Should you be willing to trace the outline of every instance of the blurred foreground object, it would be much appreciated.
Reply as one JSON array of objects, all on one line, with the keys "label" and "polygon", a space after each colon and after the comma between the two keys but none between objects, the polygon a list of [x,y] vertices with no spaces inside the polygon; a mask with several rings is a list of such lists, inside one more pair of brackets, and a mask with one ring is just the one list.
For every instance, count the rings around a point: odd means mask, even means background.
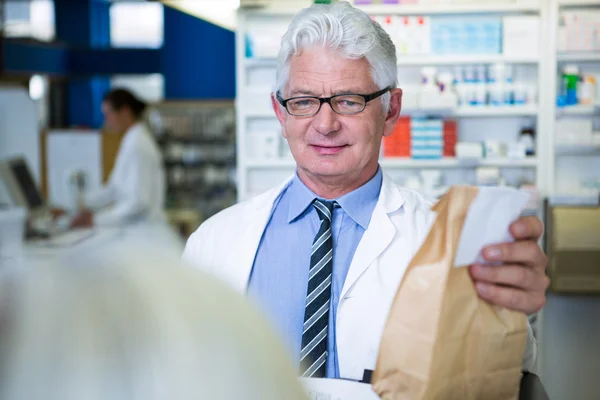
[{"label": "blurred foreground object", "polygon": [[509,223],[518,216],[527,200],[522,193],[511,193],[503,189],[458,186],[452,188],[433,208],[437,217],[425,241],[409,265],[394,300],[382,338],[376,370],[373,379],[373,389],[384,399],[472,399],[501,400],[518,399],[523,357],[527,340],[527,322],[525,314],[491,305],[479,297],[466,266],[474,263],[486,241],[497,242],[499,238],[490,236],[507,234]]},{"label": "blurred foreground object", "polygon": [[0,285],[14,289],[2,295],[0,348],[3,364],[0,369],[0,398],[8,400],[27,400],[31,399],[62,400],[127,399],[131,400],[186,399],[304,399],[304,395],[285,353],[258,313],[240,296],[201,272],[179,266],[179,259],[163,256],[152,250],[138,251],[115,251],[108,257],[75,265],[43,265],[13,274],[3,274]]}]

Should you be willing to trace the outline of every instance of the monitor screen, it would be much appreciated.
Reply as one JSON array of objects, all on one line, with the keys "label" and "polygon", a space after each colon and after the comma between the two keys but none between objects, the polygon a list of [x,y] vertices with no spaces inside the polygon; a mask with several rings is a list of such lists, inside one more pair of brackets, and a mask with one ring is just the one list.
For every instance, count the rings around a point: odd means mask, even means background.
[{"label": "monitor screen", "polygon": [[32,210],[44,205],[43,200],[39,191],[32,177],[26,164],[21,160],[11,163],[11,168],[14,176],[27,202],[27,206]]}]

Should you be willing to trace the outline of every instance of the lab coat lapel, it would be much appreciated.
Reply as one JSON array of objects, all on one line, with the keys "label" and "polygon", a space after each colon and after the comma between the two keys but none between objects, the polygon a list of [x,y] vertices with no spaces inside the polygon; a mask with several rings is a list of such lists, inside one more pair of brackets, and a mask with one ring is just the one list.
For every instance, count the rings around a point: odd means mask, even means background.
[{"label": "lab coat lapel", "polygon": [[247,221],[245,224],[240,223],[240,227],[245,226],[247,227],[241,239],[240,252],[235,256],[238,261],[239,274],[236,274],[237,280],[234,285],[242,292],[246,292],[253,265],[260,242],[269,220],[274,202],[290,183],[293,177],[289,177],[282,185],[267,192],[251,200],[249,207],[249,211],[246,217]]},{"label": "lab coat lapel", "polygon": [[403,205],[403,199],[398,189],[388,176],[384,173],[380,195],[369,224],[357,248],[349,269],[341,294],[340,299],[342,299],[354,284],[375,260],[379,257],[392,241],[395,236],[399,233],[390,218],[388,214],[397,210]]}]

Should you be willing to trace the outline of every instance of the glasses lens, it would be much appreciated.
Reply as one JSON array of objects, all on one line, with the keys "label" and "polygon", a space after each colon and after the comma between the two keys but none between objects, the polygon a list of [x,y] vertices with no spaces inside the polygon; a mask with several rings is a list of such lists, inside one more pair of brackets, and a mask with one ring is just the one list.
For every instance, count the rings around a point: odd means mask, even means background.
[{"label": "glasses lens", "polygon": [[300,116],[313,114],[317,112],[319,108],[320,102],[317,98],[294,98],[287,101],[287,108],[290,114]]},{"label": "glasses lens", "polygon": [[353,114],[358,113],[364,110],[366,104],[364,98],[360,96],[352,95],[341,95],[333,98],[331,102],[333,107],[335,111],[341,114]]}]

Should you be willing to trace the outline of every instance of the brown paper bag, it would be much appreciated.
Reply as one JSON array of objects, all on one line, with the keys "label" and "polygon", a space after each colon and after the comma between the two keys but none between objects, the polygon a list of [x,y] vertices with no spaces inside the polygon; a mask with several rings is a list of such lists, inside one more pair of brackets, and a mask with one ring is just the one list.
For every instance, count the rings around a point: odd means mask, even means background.
[{"label": "brown paper bag", "polygon": [[427,399],[462,400],[472,399],[501,400],[517,399],[521,374],[521,365],[527,338],[526,315],[492,305],[479,298],[467,268],[455,268],[453,264],[466,214],[478,191],[475,187],[459,186],[452,188],[434,207],[437,217],[426,239],[409,265],[393,302],[381,342],[376,370],[373,377],[373,389],[382,399],[407,400]]}]

